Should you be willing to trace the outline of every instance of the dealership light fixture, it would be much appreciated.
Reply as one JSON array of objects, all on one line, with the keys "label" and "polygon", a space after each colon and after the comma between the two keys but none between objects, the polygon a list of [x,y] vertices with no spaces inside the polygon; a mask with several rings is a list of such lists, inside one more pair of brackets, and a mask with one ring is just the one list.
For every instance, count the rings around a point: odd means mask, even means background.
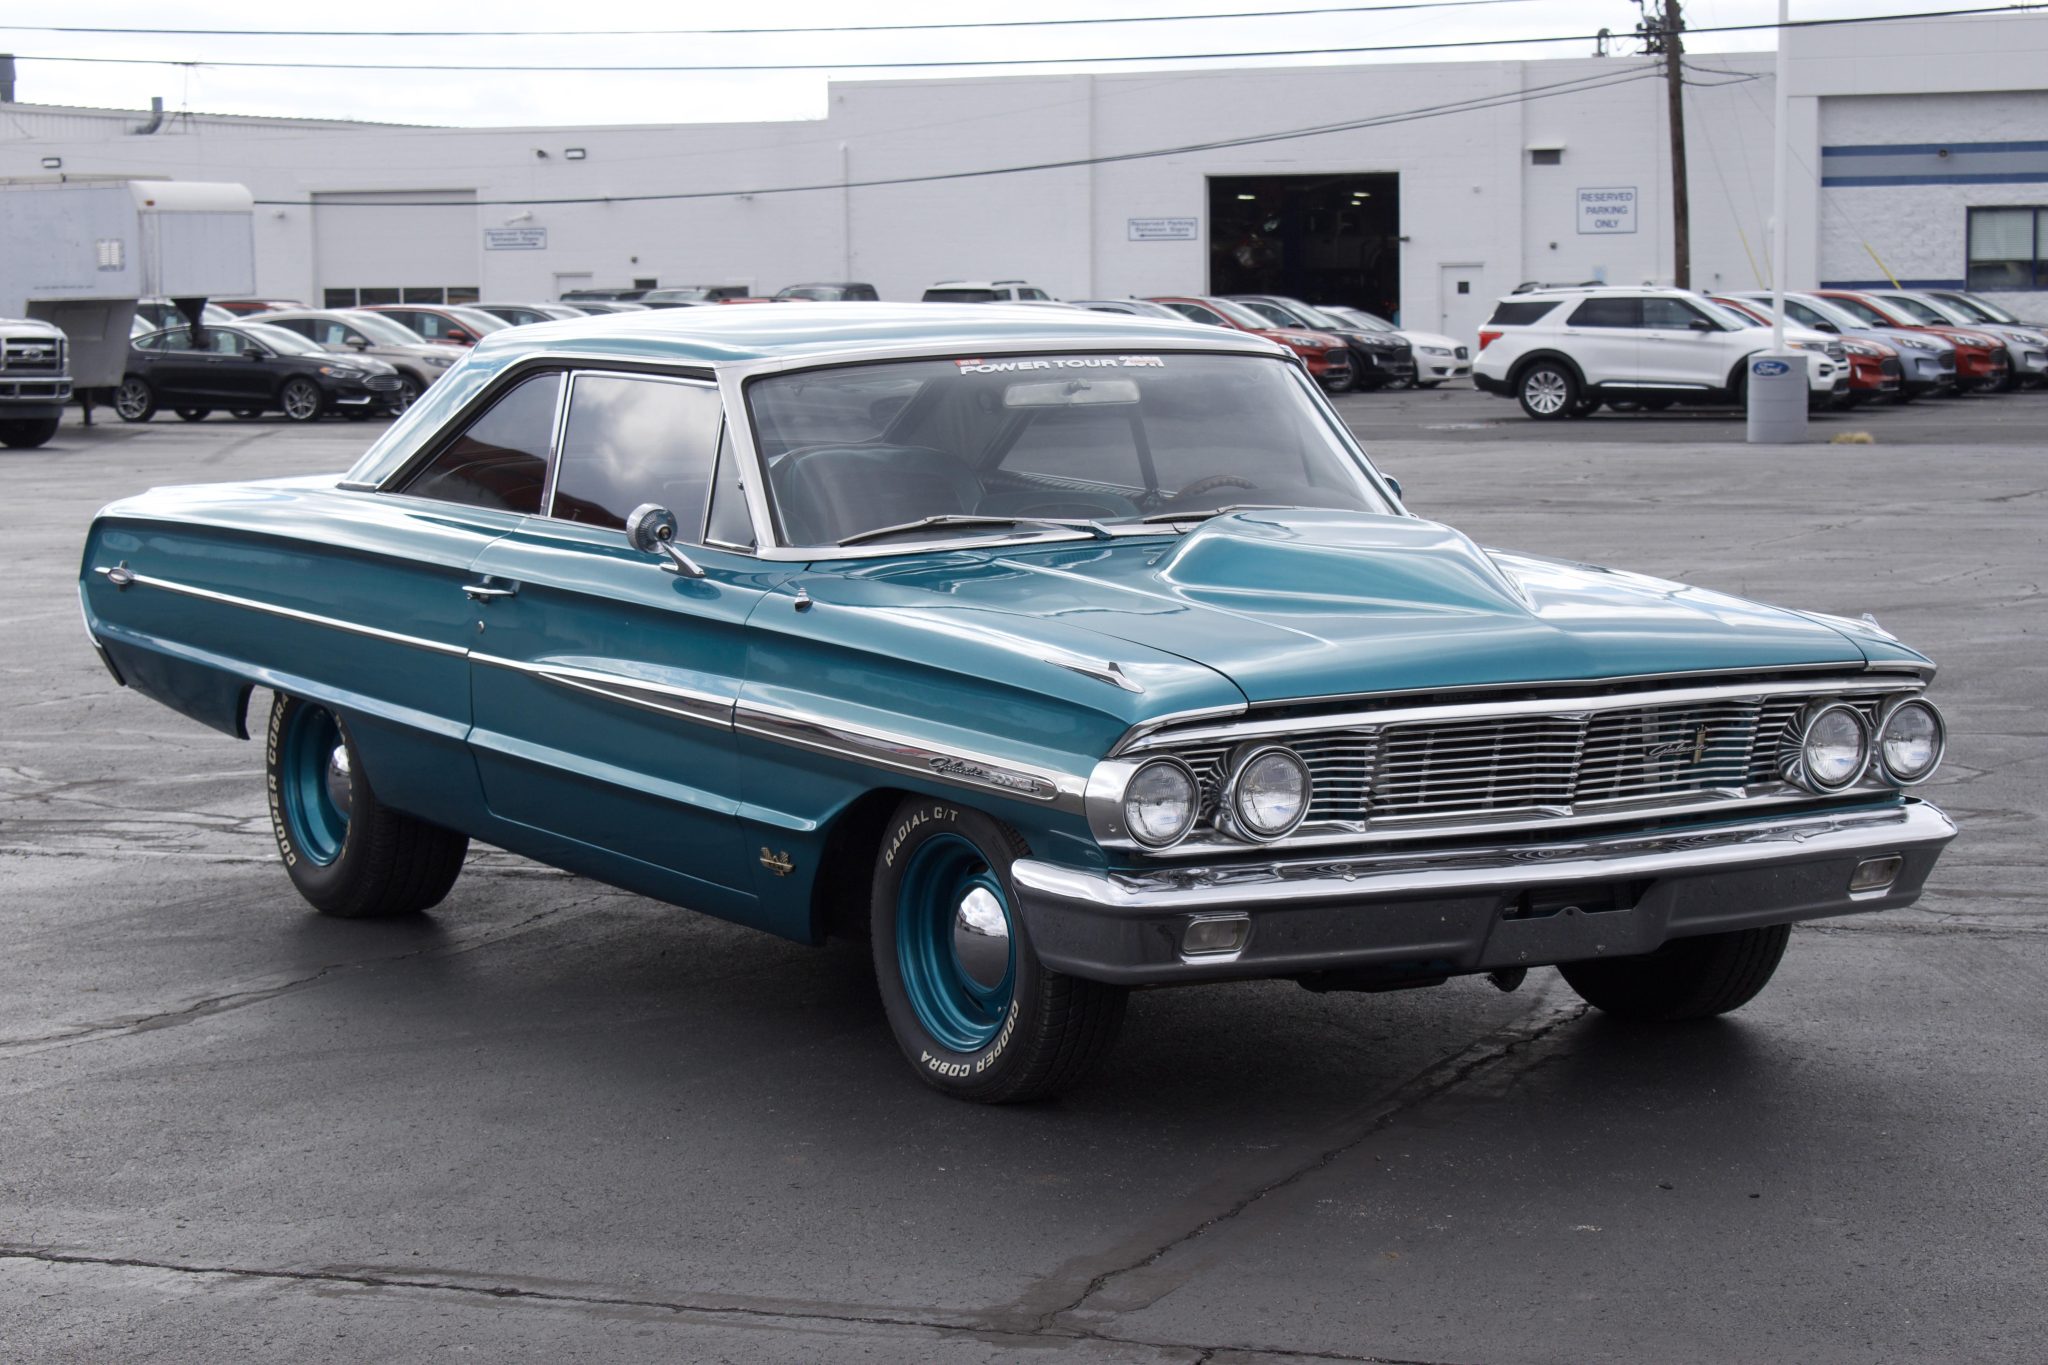
[{"label": "dealership light fixture", "polygon": [[1235,197],[1241,201],[1255,201],[1257,197],[1255,194],[1247,193],[1240,193]]},{"label": "dealership light fixture", "polygon": [[41,157],[41,168],[47,170],[58,170],[63,167],[62,157],[52,156]]}]

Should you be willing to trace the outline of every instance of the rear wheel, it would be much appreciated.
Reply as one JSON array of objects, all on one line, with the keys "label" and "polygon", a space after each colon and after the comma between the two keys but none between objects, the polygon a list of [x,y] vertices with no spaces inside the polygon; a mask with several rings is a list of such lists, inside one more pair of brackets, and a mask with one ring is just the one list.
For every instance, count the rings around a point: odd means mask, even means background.
[{"label": "rear wheel", "polygon": [[323,405],[323,397],[319,386],[309,379],[295,377],[287,381],[280,392],[280,404],[287,418],[295,422],[306,422],[314,420],[320,415]]},{"label": "rear wheel", "polygon": [[1568,417],[1580,398],[1577,377],[1560,363],[1540,360],[1526,369],[1520,377],[1517,387],[1520,404],[1527,415],[1537,420],[1556,420]]},{"label": "rear wheel", "polygon": [[887,1017],[901,1049],[927,1083],[955,1097],[987,1103],[1017,1102],[1048,1097],[1079,1081],[1109,1048],[1122,1022],[1126,990],[1059,974],[1039,964],[1020,916],[1009,868],[1026,847],[1015,831],[984,814],[930,798],[914,797],[902,802],[887,826],[872,885],[871,932],[874,966]]},{"label": "rear wheel", "polygon": [[52,438],[59,428],[59,419],[55,418],[40,419],[22,419],[0,420],[0,445],[20,449],[39,447]]},{"label": "rear wheel", "polygon": [[298,892],[320,912],[343,918],[379,918],[415,913],[440,902],[459,875],[467,847],[467,837],[393,810],[378,801],[362,768],[357,751],[338,715],[317,703],[279,694],[273,704],[266,737],[266,788],[273,830],[285,868]]},{"label": "rear wheel", "polygon": [[114,406],[117,414],[124,422],[147,422],[154,414],[157,408],[156,396],[148,382],[140,377],[131,375],[124,378],[115,391]]},{"label": "rear wheel", "polygon": [[1678,939],[1651,954],[1562,964],[1558,971],[1584,1001],[1617,1018],[1647,1022],[1672,1022],[1710,1017],[1734,1011],[1755,997],[1773,977],[1789,940],[1789,924]]}]

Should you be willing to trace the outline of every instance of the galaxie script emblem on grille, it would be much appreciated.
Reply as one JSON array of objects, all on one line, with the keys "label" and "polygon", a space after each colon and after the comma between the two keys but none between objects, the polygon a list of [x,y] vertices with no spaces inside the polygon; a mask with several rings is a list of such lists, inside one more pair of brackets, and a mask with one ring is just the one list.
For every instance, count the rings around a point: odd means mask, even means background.
[{"label": "galaxie script emblem on grille", "polygon": [[1699,725],[1690,739],[1671,742],[1649,748],[1645,756],[1653,760],[1684,753],[1690,748],[1689,764],[1696,765],[1702,761],[1709,745],[1711,726]]}]

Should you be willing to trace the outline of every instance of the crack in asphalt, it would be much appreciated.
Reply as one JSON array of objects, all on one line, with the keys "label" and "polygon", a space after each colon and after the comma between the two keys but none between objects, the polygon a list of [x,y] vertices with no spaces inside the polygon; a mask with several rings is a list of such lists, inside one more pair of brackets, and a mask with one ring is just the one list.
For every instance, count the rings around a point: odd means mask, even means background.
[{"label": "crack in asphalt", "polygon": [[311,985],[339,971],[357,967],[380,966],[437,954],[455,956],[508,940],[539,923],[614,894],[607,890],[545,909],[500,929],[452,944],[436,943],[401,953],[329,963],[305,975],[271,985],[212,996],[175,1008],[109,1023],[82,1025],[44,1035],[0,1040],[0,1059],[33,1055],[89,1041],[134,1036],[252,1006]]},{"label": "crack in asphalt", "polygon": [[1190,1353],[1190,1365],[1206,1365],[1222,1353],[1339,1362],[1343,1365],[1455,1365],[1451,1362],[1239,1345],[1200,1345],[1122,1336],[1090,1330],[1033,1329],[1025,1331],[880,1312],[861,1312],[793,1302],[775,1307],[542,1289],[498,1283],[468,1283],[458,1280],[344,1269],[306,1270],[193,1264],[134,1257],[58,1251],[23,1245],[0,1244],[0,1261],[21,1261],[42,1265],[144,1270],[205,1278],[230,1278],[442,1294],[575,1307],[628,1309],[771,1324],[778,1321],[815,1322],[901,1328],[986,1341],[1080,1341]]},{"label": "crack in asphalt", "polygon": [[[1135,1258],[1092,1276],[1077,1297],[1040,1315],[1035,1330],[1049,1330],[1070,1314],[1080,1311],[1114,1281],[1154,1265],[1175,1250],[1201,1238],[1217,1227],[1236,1218],[1270,1195],[1293,1186],[1329,1166],[1413,1110],[1449,1092],[1478,1073],[1504,1061],[1589,1012],[1588,1004],[1551,1005],[1538,1020],[1526,1019],[1491,1032],[1413,1076],[1373,1108],[1356,1131],[1279,1176],[1262,1183],[1220,1210]],[[1088,1329],[1065,1323],[1067,1329],[1086,1336]]]}]

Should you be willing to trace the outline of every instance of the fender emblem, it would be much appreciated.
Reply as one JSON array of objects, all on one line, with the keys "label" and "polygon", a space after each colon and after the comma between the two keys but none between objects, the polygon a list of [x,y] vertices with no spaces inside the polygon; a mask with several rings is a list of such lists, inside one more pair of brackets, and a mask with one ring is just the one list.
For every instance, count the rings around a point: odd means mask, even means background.
[{"label": "fender emblem", "polygon": [[760,863],[779,878],[790,875],[794,869],[794,862],[786,851],[772,852],[764,846],[760,851]]}]

